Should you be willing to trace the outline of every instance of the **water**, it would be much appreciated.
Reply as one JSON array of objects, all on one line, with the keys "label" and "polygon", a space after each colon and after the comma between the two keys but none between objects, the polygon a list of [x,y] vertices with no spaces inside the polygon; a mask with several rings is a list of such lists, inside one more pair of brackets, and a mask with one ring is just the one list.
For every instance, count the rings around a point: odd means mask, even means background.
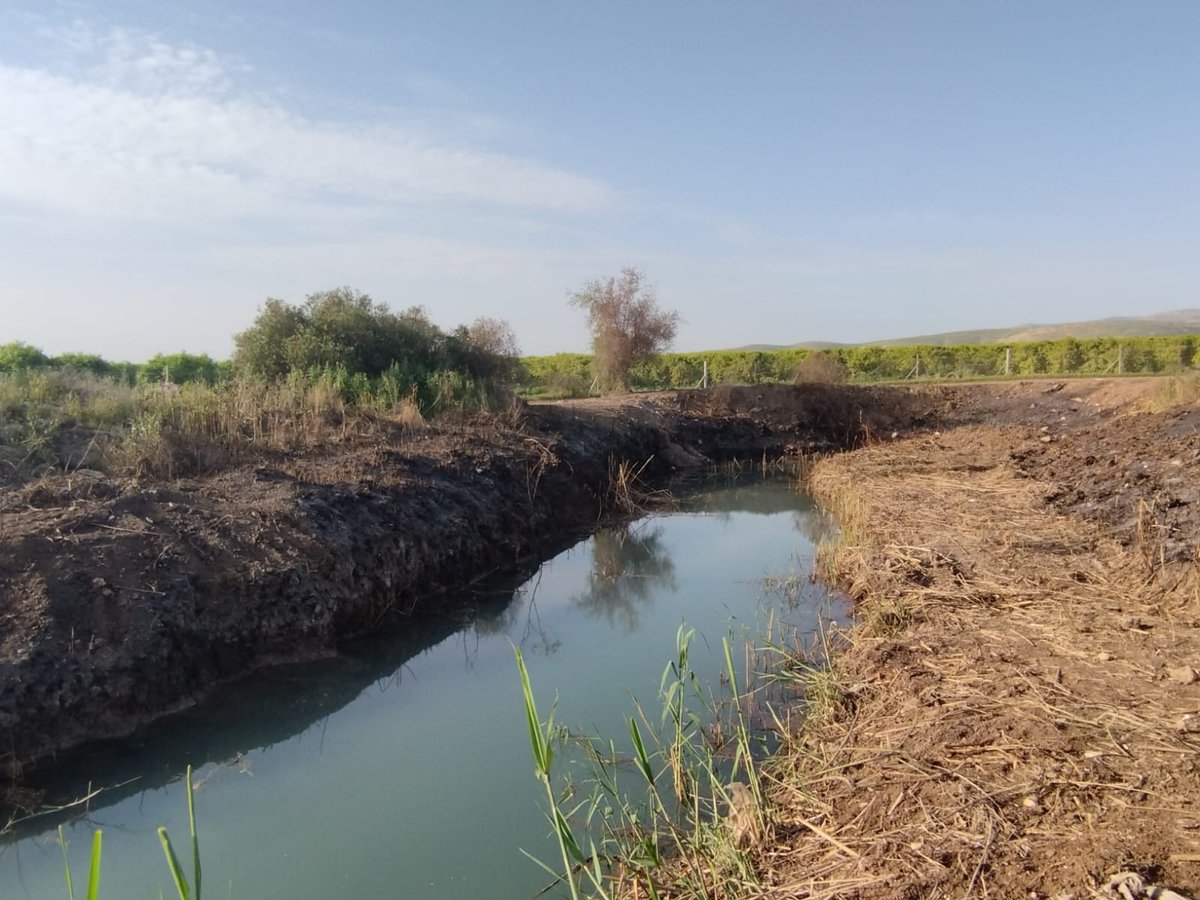
[{"label": "water", "polygon": [[[574,729],[611,737],[624,747],[633,696],[655,710],[662,667],[674,656],[676,631],[683,621],[697,630],[690,659],[698,674],[715,682],[722,666],[721,637],[759,635],[772,606],[803,634],[843,610],[801,577],[799,602],[785,602],[762,584],[764,576],[805,575],[811,564],[812,541],[825,525],[808,500],[781,482],[755,482],[704,489],[689,497],[678,512],[599,532],[546,563],[528,583],[488,594],[473,622],[429,624],[418,635],[347,646],[339,657],[310,665],[279,667],[228,687],[202,707],[160,723],[143,734],[66,761],[56,783],[130,782],[96,797],[89,814],[64,825],[78,892],[93,828],[104,829],[101,898],[174,897],[154,828],[165,824],[179,847],[187,835],[184,794],[178,774],[191,761],[207,898],[526,898],[550,880],[519,848],[551,861],[555,856],[532,768],[512,645],[522,646],[543,716],[557,699],[558,717]],[[61,858],[51,821],[0,847],[0,898],[65,898]]]}]

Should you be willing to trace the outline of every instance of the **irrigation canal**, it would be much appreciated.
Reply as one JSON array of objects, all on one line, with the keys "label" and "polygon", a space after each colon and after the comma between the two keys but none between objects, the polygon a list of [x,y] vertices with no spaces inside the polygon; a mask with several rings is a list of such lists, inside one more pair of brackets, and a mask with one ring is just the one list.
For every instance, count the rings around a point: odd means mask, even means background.
[{"label": "irrigation canal", "polygon": [[[431,624],[417,633],[347,646],[335,659],[268,669],[224,688],[203,705],[166,719],[127,740],[94,747],[63,760],[53,775],[58,792],[110,785],[64,824],[76,891],[82,894],[92,830],[104,829],[100,898],[175,896],[154,829],[165,824],[179,848],[188,834],[181,771],[191,762],[206,896],[241,898],[528,898],[547,885],[548,876],[520,852],[521,847],[549,862],[555,857],[533,772],[512,645],[522,646],[543,717],[557,700],[557,718],[573,730],[610,737],[623,747],[634,697],[656,710],[659,681],[682,622],[697,630],[691,649],[692,668],[718,691],[725,635],[738,645],[763,633],[769,618],[802,637],[845,610],[808,579],[814,541],[825,525],[810,501],[784,480],[721,481],[685,493],[678,510],[599,531],[543,565],[527,583],[486,592],[468,622]],[[42,900],[67,896],[54,819],[30,822],[0,847],[0,900]],[[763,582],[765,578],[786,582],[789,591]]]}]

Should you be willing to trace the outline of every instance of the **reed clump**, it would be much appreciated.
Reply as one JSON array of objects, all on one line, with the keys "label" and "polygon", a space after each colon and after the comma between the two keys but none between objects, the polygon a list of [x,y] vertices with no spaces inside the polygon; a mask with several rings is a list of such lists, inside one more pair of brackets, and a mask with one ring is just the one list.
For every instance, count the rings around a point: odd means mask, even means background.
[{"label": "reed clump", "polygon": [[753,895],[760,886],[751,857],[771,834],[772,821],[758,766],[749,714],[750,689],[740,684],[729,642],[725,640],[723,681],[730,687],[730,700],[723,704],[706,695],[688,661],[693,632],[682,625],[677,636],[677,655],[665,668],[660,683],[660,708],[654,716],[635,703],[635,713],[627,719],[630,754],[619,754],[615,740],[577,739],[575,749],[587,763],[590,775],[585,785],[556,790],[555,737],[564,734],[552,715],[540,721],[521,651],[515,648],[536,775],[545,791],[547,812],[561,857],[555,868],[540,862],[557,884],[565,884],[571,895],[606,898],[698,896],[720,898]]}]

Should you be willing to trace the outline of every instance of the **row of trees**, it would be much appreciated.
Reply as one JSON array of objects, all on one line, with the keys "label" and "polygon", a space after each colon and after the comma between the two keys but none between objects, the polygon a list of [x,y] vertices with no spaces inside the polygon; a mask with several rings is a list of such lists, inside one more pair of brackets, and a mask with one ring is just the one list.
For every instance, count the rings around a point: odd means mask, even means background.
[{"label": "row of trees", "polygon": [[235,336],[235,352],[231,360],[218,362],[203,354],[159,354],[143,363],[111,362],[97,355],[74,353],[50,357],[37,348],[20,342],[0,345],[0,373],[14,374],[53,370],[84,372],[130,385],[162,383],[215,385],[237,376],[271,382],[297,378],[310,383],[321,381],[338,389],[346,400],[356,402],[383,394],[394,399],[411,398],[424,408],[469,396],[475,401],[484,400],[497,385],[516,381],[519,351],[511,328],[500,319],[482,318],[448,333],[435,326],[419,306],[395,314],[363,293],[346,287],[311,295],[299,306],[272,299],[263,304],[252,326]]},{"label": "row of trees", "polygon": [[[707,370],[710,383],[765,383],[801,380],[870,382],[916,378],[970,378],[1003,376],[1007,365],[1010,375],[1063,375],[1160,373],[1191,370],[1196,364],[1200,335],[1022,341],[1008,345],[986,344],[881,346],[869,345],[818,350],[791,348],[770,351],[732,350],[701,353],[663,353],[638,363],[629,371],[629,384],[635,389],[658,389],[695,386]],[[588,354],[562,353],[522,359],[525,371],[522,387],[529,393],[566,394],[587,393],[595,364]]]}]

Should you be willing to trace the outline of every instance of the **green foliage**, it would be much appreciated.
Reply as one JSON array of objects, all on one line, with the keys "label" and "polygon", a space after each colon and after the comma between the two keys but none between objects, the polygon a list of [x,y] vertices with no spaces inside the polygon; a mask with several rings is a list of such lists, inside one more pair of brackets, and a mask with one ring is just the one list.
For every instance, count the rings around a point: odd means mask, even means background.
[{"label": "green foliage", "polygon": [[499,385],[519,375],[516,341],[506,322],[485,318],[447,334],[431,322],[423,309],[415,306],[398,314],[350,287],[314,293],[299,307],[274,299],[266,301],[252,326],[236,336],[232,368],[238,374],[278,383],[301,372],[310,385],[324,384],[333,388],[346,404],[377,408],[411,398],[424,413],[485,408],[497,398]]},{"label": "green foliage", "polygon": [[[86,896],[87,900],[98,900],[99,874],[102,853],[102,831],[98,828],[93,834],[89,860]],[[57,835],[60,848],[62,852],[65,881],[68,900],[75,900],[73,885],[69,864],[67,859],[66,842],[61,825],[57,830]]]},{"label": "green foliage", "polygon": [[0,373],[17,373],[49,365],[50,360],[41,350],[19,341],[0,345]]},{"label": "green foliage", "polygon": [[182,384],[197,382],[212,386],[220,380],[221,366],[206,354],[194,354],[180,352],[172,354],[157,354],[138,367],[137,382],[145,384],[167,383]]},{"label": "green foliage", "polygon": [[176,891],[180,900],[201,900],[201,877],[202,873],[195,817],[192,787],[192,769],[190,765],[186,768],[185,783],[190,843],[193,866],[193,877],[190,885],[172,845],[166,829],[160,826],[157,832]]},{"label": "green foliage", "polygon": [[[168,869],[180,900],[201,900],[201,867],[192,790],[192,770],[189,764],[185,776],[185,784],[193,877],[190,885],[172,845],[166,829],[160,826],[156,831],[166,859]],[[98,829],[93,832],[88,871],[89,875],[86,891],[86,900],[99,900],[99,877],[102,854],[102,831]],[[61,825],[57,830],[58,841],[62,854],[67,900],[75,900],[73,885],[67,854],[66,840]]]}]

